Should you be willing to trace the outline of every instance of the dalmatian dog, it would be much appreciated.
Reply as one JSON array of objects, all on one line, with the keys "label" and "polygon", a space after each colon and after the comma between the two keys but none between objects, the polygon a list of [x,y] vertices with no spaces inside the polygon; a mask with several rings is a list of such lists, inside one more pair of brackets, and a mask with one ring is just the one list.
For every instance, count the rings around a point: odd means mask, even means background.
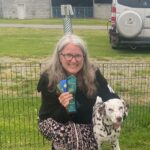
[{"label": "dalmatian dog", "polygon": [[101,150],[101,146],[104,141],[110,141],[111,143],[112,150],[120,150],[119,141],[118,139],[120,134],[121,129],[121,125],[123,121],[128,114],[128,106],[125,102],[124,100],[115,98],[113,99],[111,99],[105,102],[104,103],[100,97],[97,97],[96,102],[93,108],[93,115],[92,119],[93,123],[93,129],[94,135],[98,145],[98,149]]}]

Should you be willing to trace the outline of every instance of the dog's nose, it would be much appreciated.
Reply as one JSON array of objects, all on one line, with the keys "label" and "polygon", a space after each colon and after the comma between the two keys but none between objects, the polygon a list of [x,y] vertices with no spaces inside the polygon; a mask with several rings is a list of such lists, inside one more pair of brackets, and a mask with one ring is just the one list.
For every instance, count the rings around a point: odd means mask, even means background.
[{"label": "dog's nose", "polygon": [[118,122],[121,122],[122,118],[123,117],[118,117],[116,118]]}]

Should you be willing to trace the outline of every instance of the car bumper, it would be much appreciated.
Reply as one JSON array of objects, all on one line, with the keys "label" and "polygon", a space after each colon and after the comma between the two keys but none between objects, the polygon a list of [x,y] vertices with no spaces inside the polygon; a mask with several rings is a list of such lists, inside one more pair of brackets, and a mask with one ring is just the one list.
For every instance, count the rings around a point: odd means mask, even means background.
[{"label": "car bumper", "polygon": [[145,46],[150,45],[150,29],[148,30],[143,30],[137,37],[131,38],[126,38],[121,35],[120,34],[116,32],[117,31],[113,29],[109,29],[109,35],[112,39],[112,37],[116,39],[118,39],[118,43],[119,45],[121,44],[125,45],[129,44],[132,45]]}]

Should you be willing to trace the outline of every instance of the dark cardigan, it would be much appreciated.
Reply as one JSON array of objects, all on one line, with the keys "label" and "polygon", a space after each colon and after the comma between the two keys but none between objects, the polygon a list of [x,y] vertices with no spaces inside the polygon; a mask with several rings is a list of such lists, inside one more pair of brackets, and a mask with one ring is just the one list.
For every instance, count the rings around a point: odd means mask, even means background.
[{"label": "dark cardigan", "polygon": [[100,72],[98,69],[96,72],[96,81],[97,91],[97,95],[92,98],[88,98],[84,92],[82,91],[77,87],[77,92],[76,90],[75,98],[77,102],[77,112],[74,114],[68,114],[66,110],[60,103],[58,99],[58,93],[57,95],[56,91],[50,92],[48,90],[48,75],[45,73],[42,74],[37,87],[38,92],[41,92],[42,100],[39,112],[39,119],[42,120],[46,119],[50,117],[59,122],[64,123],[68,122],[69,121],[73,121],[74,123],[78,123],[87,124],[92,122],[92,116],[93,106],[95,102],[96,98],[96,96],[100,96],[104,102],[111,98],[118,98],[118,95],[112,92],[112,90],[110,89],[106,80]]}]

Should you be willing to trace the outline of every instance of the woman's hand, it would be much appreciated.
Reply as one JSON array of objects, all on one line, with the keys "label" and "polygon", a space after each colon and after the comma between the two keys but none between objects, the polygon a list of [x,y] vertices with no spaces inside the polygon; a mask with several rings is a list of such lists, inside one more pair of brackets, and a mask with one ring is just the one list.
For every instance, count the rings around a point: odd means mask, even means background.
[{"label": "woman's hand", "polygon": [[58,98],[61,104],[62,104],[66,109],[69,103],[69,101],[73,99],[73,95],[68,92],[63,92],[65,93],[60,94],[59,98]]}]

